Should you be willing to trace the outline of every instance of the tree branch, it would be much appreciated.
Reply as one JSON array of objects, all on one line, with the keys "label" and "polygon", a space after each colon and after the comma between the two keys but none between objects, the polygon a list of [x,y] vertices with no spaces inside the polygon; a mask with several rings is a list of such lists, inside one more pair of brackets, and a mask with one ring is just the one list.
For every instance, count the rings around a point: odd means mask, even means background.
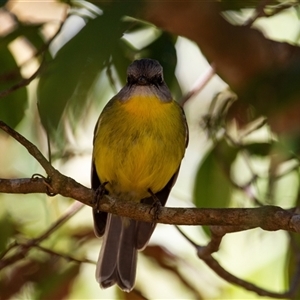
[{"label": "tree branch", "polygon": [[35,193],[47,193],[47,187],[45,184],[45,180],[42,178],[30,178],[8,179],[4,179],[0,178],[0,189],[2,193],[24,194]]},{"label": "tree branch", "polygon": [[[265,206],[256,208],[226,208],[222,209],[194,208],[172,208],[162,207],[158,214],[158,223],[182,225],[209,225],[232,226],[225,229],[227,233],[234,231],[231,227],[243,228],[243,230],[259,227],[268,231],[285,230],[293,232],[300,232],[300,215],[294,213],[294,209],[287,210],[274,206]],[[100,210],[142,221],[152,222],[154,217],[150,212],[151,208],[149,205],[118,200],[105,196],[100,202],[98,207]],[[75,199],[86,205],[93,207],[93,201],[96,195],[94,191],[81,185],[72,179],[63,175],[58,172],[52,177],[51,184],[51,192]],[[0,192],[5,193],[46,193],[46,187],[43,179],[31,179],[0,179]],[[57,180],[61,184],[56,184]]]},{"label": "tree branch", "polygon": [[[297,284],[292,283],[287,291],[280,293],[274,292],[260,287],[248,281],[242,279],[232,274],[222,267],[216,259],[211,255],[218,250],[220,245],[223,237],[227,233],[226,230],[229,229],[228,233],[229,232],[235,232],[245,230],[241,227],[231,228],[226,228],[217,226],[215,227],[210,227],[212,235],[211,236],[211,241],[205,246],[201,246],[192,241],[181,229],[177,227],[180,233],[193,245],[197,252],[198,257],[202,260],[217,274],[222,278],[228,282],[236,285],[253,292],[261,296],[266,296],[274,298],[283,299],[292,297],[296,291]],[[296,273],[294,278],[298,278]]]},{"label": "tree branch", "polygon": [[[265,207],[253,208],[201,209],[197,208],[167,208],[163,207],[158,213],[158,223],[182,225],[201,225],[242,226],[247,229],[258,227],[268,231],[285,230],[295,232],[300,232],[300,216],[293,209],[287,210],[274,206],[263,206]],[[46,179],[35,178],[11,179],[0,179],[0,192],[5,193],[26,193],[49,192],[78,200],[84,204],[93,207],[96,195],[95,191],[85,187],[71,178],[64,175],[54,168],[42,154],[37,147],[20,134],[0,120],[0,127],[14,138],[27,149],[30,154],[42,165],[49,177]],[[148,205],[113,199],[106,195],[100,202],[98,206],[99,210],[131,218],[148,222],[153,222],[154,216],[148,212],[152,210]]]},{"label": "tree branch", "polygon": [[[29,141],[24,137],[6,124],[2,121],[0,121],[0,128],[11,136],[27,149],[28,152],[37,160],[47,173],[48,178],[43,180],[46,190],[46,187],[50,188],[49,192],[53,194],[61,194],[62,196],[69,197],[81,201],[82,203],[90,205],[90,199],[95,195],[91,190],[86,188],[71,178],[63,175],[51,165],[47,159],[43,155],[36,146]],[[31,179],[18,179],[18,183],[22,192],[14,192],[19,190],[13,186],[16,181],[16,179],[8,183],[7,179],[1,179],[0,184],[1,185],[0,192],[9,193],[12,191],[15,193],[24,193],[25,189],[29,192],[39,192],[35,189],[39,182],[39,189],[42,189],[41,185],[41,181],[35,178]],[[24,187],[25,181],[27,184],[27,188]]]}]

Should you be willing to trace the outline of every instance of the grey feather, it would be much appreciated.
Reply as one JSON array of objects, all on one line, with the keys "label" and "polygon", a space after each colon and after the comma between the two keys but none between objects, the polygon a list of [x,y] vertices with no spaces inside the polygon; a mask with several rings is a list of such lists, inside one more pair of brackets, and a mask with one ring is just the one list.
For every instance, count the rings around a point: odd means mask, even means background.
[{"label": "grey feather", "polygon": [[136,231],[136,221],[126,218],[110,214],[108,214],[107,222],[103,242],[99,256],[96,271],[96,278],[102,288],[106,288],[111,286],[116,283],[118,284],[121,289],[128,292],[132,290],[135,282],[135,278],[137,258],[137,251],[135,239]]}]

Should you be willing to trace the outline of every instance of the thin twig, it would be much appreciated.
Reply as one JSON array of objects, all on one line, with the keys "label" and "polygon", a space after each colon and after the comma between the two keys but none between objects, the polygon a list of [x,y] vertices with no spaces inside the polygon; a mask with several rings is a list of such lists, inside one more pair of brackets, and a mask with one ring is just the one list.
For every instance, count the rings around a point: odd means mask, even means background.
[{"label": "thin twig", "polygon": [[199,93],[206,85],[214,75],[215,73],[215,65],[212,63],[198,79],[194,84],[189,92],[185,95],[182,98],[179,102],[182,105],[180,106],[184,106],[187,101],[192,97]]},{"label": "thin twig", "polygon": [[252,26],[255,21],[260,17],[265,16],[265,12],[264,10],[266,6],[270,1],[271,0],[262,0],[258,5],[255,10],[253,14],[244,24],[244,26]]},{"label": "thin twig", "polygon": [[51,255],[57,256],[62,258],[68,261],[71,261],[79,263],[83,263],[96,264],[96,261],[93,261],[86,258],[84,259],[79,259],[69,255],[68,254],[60,253],[57,252],[39,245],[34,244],[33,247],[38,249],[42,251]]},{"label": "thin twig", "polygon": [[49,47],[52,42],[58,35],[61,31],[65,21],[68,16],[66,11],[64,20],[61,23],[58,29],[54,35],[38,50],[36,52],[33,57],[37,57],[38,55],[43,54],[42,60],[40,65],[36,71],[28,78],[23,78],[22,80],[8,88],[0,92],[0,98],[4,98],[5,97],[11,93],[17,90],[30,84],[43,70],[45,62],[45,52]]},{"label": "thin twig", "polygon": [[0,120],[0,128],[15,139],[16,140],[27,149],[30,154],[37,160],[44,169],[49,176],[53,173],[54,173],[55,169],[52,166],[39,150],[37,147],[23,136],[13,129],[7,125],[7,124]]},{"label": "thin twig", "polygon": [[20,81],[14,85],[0,92],[0,98],[4,98],[5,97],[11,93],[21,88],[26,86],[32,82],[41,72],[44,66],[44,60],[43,60],[40,65],[38,69],[28,78],[25,78]]},{"label": "thin twig", "polygon": [[266,289],[264,289],[252,283],[237,277],[226,270],[220,265],[216,259],[214,259],[211,255],[209,256],[203,257],[199,257],[217,274],[222,278],[228,282],[241,287],[249,291],[255,292],[257,294],[261,296],[266,296],[281,299],[289,298],[291,296],[291,292],[289,290],[285,292],[279,293],[273,292]]},{"label": "thin twig", "polygon": [[50,235],[60,227],[81,209],[85,206],[82,203],[75,201],[67,210],[61,218],[60,218],[50,227],[42,234],[38,237],[39,238],[34,239],[34,244],[37,244],[49,237]]},{"label": "thin twig", "polygon": [[0,271],[6,267],[11,265],[20,260],[24,258],[32,248],[40,243],[44,240],[48,238],[51,234],[59,228],[75,214],[85,205],[79,202],[74,202],[60,218],[51,226],[43,233],[39,237],[30,240],[25,243],[19,244],[17,246],[13,244],[7,249],[11,250],[17,247],[16,252],[10,256],[6,257],[9,252],[10,251],[6,251],[4,257],[0,262]]},{"label": "thin twig", "polygon": [[279,13],[284,10],[295,6],[299,4],[294,2],[286,3],[281,3],[278,5],[273,7],[273,9],[270,13],[266,12],[266,7],[270,0],[262,0],[255,10],[254,14],[244,23],[244,27],[245,26],[249,27],[253,25],[253,24],[258,18],[263,17],[269,18]]},{"label": "thin twig", "polygon": [[7,253],[11,251],[13,249],[17,247],[18,247],[18,243],[15,241],[13,242],[9,245],[8,246],[0,255],[0,262],[4,256],[5,257]]},{"label": "thin twig", "polygon": [[[77,182],[71,178],[63,175],[51,165],[35,145],[33,144],[23,136],[7,125],[7,124],[0,120],[0,128],[11,136],[27,149],[28,152],[39,162],[46,172],[48,176],[47,183],[44,178],[44,183],[49,189],[45,191],[54,194],[59,194],[63,196],[72,198],[82,202],[87,205],[91,205],[95,196],[93,191],[85,187]],[[19,185],[16,185],[13,189],[13,185],[15,182],[14,178],[10,184],[8,184],[8,180],[4,179],[0,182],[0,192],[9,193],[14,193],[14,189],[17,193],[23,188],[23,193],[37,192],[37,182],[27,179],[27,189],[24,189],[24,179],[20,182],[21,186],[19,190]],[[36,177],[32,179],[37,180]]]},{"label": "thin twig", "polygon": [[[222,239],[226,232],[225,232],[224,228],[216,228],[211,231],[211,241],[205,246],[201,246],[192,241],[184,232],[177,227],[180,232],[195,248],[197,252],[198,257],[204,261],[213,271],[226,281],[233,284],[237,285],[245,289],[256,293],[261,296],[266,296],[275,298],[282,299],[292,296],[295,288],[291,285],[290,289],[286,292],[280,293],[275,292],[264,289],[252,283],[239,278],[229,272],[222,267],[216,259],[211,256],[213,252],[217,251],[221,243]],[[232,232],[239,231],[237,228],[232,228]]]},{"label": "thin twig", "polygon": [[111,59],[107,59],[105,62],[106,72],[110,85],[110,86],[113,90],[116,95],[117,91],[116,83],[113,77],[112,70],[112,61]]}]

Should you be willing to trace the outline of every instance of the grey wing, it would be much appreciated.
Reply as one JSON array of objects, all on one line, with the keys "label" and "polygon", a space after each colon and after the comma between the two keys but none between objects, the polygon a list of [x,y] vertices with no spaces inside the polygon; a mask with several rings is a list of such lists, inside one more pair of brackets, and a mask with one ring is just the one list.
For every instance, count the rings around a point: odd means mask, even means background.
[{"label": "grey wing", "polygon": [[185,145],[186,149],[188,147],[189,139],[189,131],[187,122],[185,114],[183,108],[180,106],[182,113],[183,120],[185,128],[185,132],[186,136],[185,137]]},{"label": "grey wing", "polygon": [[[151,236],[156,226],[156,223],[152,223],[139,221],[137,224],[136,245],[136,246],[138,250],[142,250],[146,247]],[[155,194],[163,206],[165,205],[171,190],[177,179],[180,167],[178,169],[163,189]],[[142,199],[141,203],[152,205],[155,201],[151,198],[153,197],[150,197]]]},{"label": "grey wing", "polygon": [[[93,209],[94,230],[94,231],[97,237],[100,237],[104,235],[107,217],[107,213],[106,212],[98,211],[97,209]],[[101,183],[96,172],[96,169],[93,161],[92,160],[91,173],[91,183],[92,189],[96,191],[101,184]]]}]

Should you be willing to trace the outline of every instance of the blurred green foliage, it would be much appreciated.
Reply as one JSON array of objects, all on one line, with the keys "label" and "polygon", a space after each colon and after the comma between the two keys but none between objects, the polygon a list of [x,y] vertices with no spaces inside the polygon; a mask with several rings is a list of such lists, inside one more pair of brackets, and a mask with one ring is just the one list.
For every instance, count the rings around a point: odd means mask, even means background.
[{"label": "blurred green foliage", "polygon": [[[27,89],[18,89],[12,93],[9,93],[0,103],[0,119],[4,121],[11,126],[14,127],[23,119],[28,100]],[[5,90],[10,88],[19,82],[22,78],[19,68],[13,56],[7,47],[4,42],[4,44],[0,44],[0,63],[1,67],[0,82],[0,89]]]},{"label": "blurred green foliage", "polygon": [[94,19],[89,20],[82,30],[59,50],[57,54],[51,61],[47,61],[45,69],[40,78],[38,90],[38,98],[40,115],[45,128],[50,132],[56,131],[63,114],[66,109],[70,110],[75,120],[82,116],[88,98],[87,95],[97,76],[108,63],[111,56],[111,49],[114,49],[119,44],[119,40],[128,25],[120,19],[130,6],[126,7],[115,7],[110,9]]},{"label": "blurred green foliage", "polygon": [[[143,1],[61,1],[68,4],[70,9],[68,19],[73,15],[81,16],[82,7],[94,13],[82,16],[86,25],[67,42],[60,47],[55,55],[50,50],[41,32],[48,22],[34,24],[23,22],[16,18],[13,30],[0,38],[0,91],[4,92],[11,88],[16,89],[0,100],[0,118],[14,128],[26,117],[26,109],[30,108],[28,87],[16,88],[25,79],[21,72],[24,65],[19,65],[9,45],[19,38],[23,38],[34,50],[34,58],[39,62],[39,76],[36,94],[41,121],[50,138],[50,143],[61,151],[57,156],[61,158],[68,145],[68,123],[74,133],[86,117],[87,111],[95,106],[95,100],[103,103],[109,100],[105,91],[99,91],[94,99],[89,96],[97,89],[103,73],[114,89],[125,84],[127,67],[134,59],[149,57],[159,60],[164,69],[165,80],[177,101],[181,98],[182,92],[177,79],[174,75],[177,64],[176,36],[158,29],[151,24],[136,18],[136,12],[142,8]],[[205,130],[208,135],[209,150],[199,164],[194,182],[193,201],[197,207],[221,208],[230,206],[237,191],[246,194],[246,188],[237,184],[232,175],[241,156],[254,174],[248,185],[255,190],[258,181],[267,178],[273,181],[264,191],[259,194],[262,204],[268,204],[269,198],[261,196],[273,194],[280,175],[268,163],[274,153],[276,138],[248,141],[248,134],[241,135],[232,129],[238,121],[239,113],[226,116],[233,100],[223,102],[215,96],[209,109],[210,116],[209,123]],[[19,264],[13,265],[9,272],[9,276],[4,275],[0,276],[1,299],[11,299],[24,288],[27,282],[31,282],[35,288],[31,294],[37,299],[66,299],[70,292],[70,288],[79,273],[79,264],[66,264],[64,259],[53,254],[40,253]],[[19,223],[11,218],[10,214],[1,214],[0,219],[1,236],[0,241],[0,255],[17,235],[23,237],[23,233],[19,229]],[[299,260],[299,242],[297,237],[292,237],[286,261],[287,266],[286,270],[287,277],[292,278]],[[291,91],[298,91],[299,65],[294,65],[283,74],[285,79],[282,84]],[[247,8],[256,8],[262,1],[223,1],[221,3],[224,10],[241,10]],[[138,33],[142,34],[147,31],[155,31],[154,37],[141,47],[131,43],[126,37]],[[257,157],[265,161],[267,166],[263,175],[252,168]],[[78,231],[75,240],[80,242],[72,244],[72,253],[78,254],[83,238]],[[267,1],[270,7],[281,5],[285,1]],[[92,2],[100,8],[101,12],[95,13]],[[289,202],[299,206],[299,197]],[[280,161],[280,166],[292,157],[286,154],[286,160]],[[287,91],[278,86],[278,90],[286,96]],[[156,253],[152,258],[158,261],[161,256]],[[85,238],[93,234],[91,230],[84,234]],[[204,228],[205,232],[209,235],[209,228]],[[65,30],[63,25],[58,35]],[[70,238],[70,234],[65,234],[64,238]],[[2,7],[8,1],[1,1]],[[253,201],[250,205],[254,206],[258,203]],[[267,101],[259,105],[268,105]],[[246,120],[249,124],[254,120]],[[251,133],[261,128],[257,127]],[[34,121],[30,126],[35,127]]]},{"label": "blurred green foliage", "polygon": [[214,145],[212,150],[204,158],[198,170],[195,181],[194,196],[194,200],[197,207],[209,208],[207,207],[216,208],[229,207],[232,186],[230,180],[230,168],[237,154],[236,148],[229,147],[225,140],[221,140]]}]

